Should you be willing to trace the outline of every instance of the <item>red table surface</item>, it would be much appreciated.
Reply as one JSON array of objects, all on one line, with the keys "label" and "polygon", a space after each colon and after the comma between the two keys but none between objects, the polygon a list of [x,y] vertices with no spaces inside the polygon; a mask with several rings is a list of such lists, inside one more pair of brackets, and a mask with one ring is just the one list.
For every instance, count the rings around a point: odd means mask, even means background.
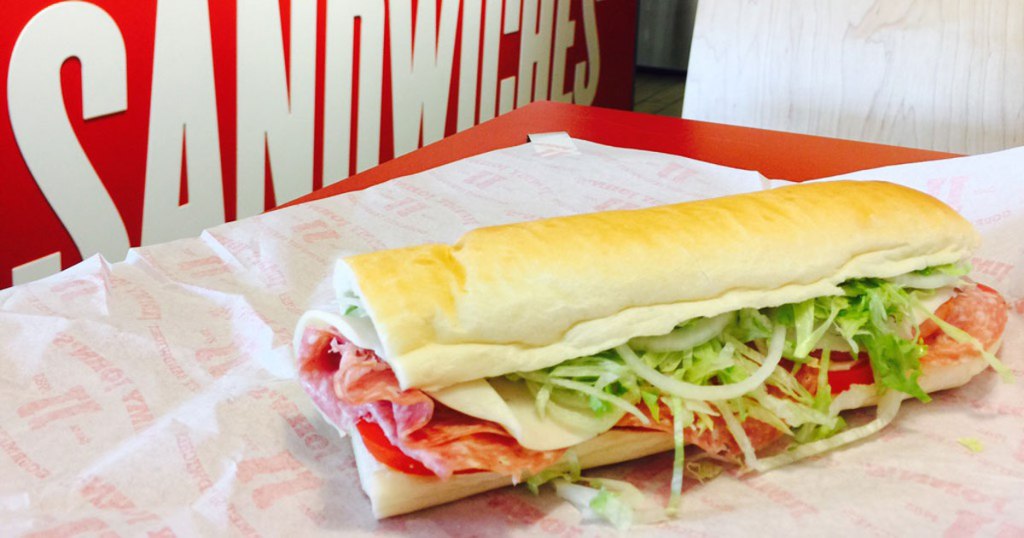
[{"label": "red table surface", "polygon": [[396,178],[416,173],[481,153],[525,143],[530,133],[565,131],[572,137],[612,146],[662,152],[741,169],[756,170],[769,178],[799,181],[836,175],[876,167],[954,157],[954,154],[720,124],[553,102],[537,102],[526,106],[302,197],[289,205],[363,189]]}]

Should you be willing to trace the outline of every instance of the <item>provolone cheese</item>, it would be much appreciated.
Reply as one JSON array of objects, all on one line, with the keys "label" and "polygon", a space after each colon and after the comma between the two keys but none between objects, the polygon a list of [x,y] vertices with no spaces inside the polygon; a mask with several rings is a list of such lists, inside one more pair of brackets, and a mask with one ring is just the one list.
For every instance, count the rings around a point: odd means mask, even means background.
[{"label": "provolone cheese", "polygon": [[[554,419],[552,415],[559,411],[559,406],[553,402],[548,402],[548,413],[543,419],[537,412],[534,397],[523,383],[514,382],[499,378],[480,380],[461,383],[441,390],[428,392],[430,396],[448,407],[468,415],[501,424],[523,447],[534,450],[553,450],[577,445],[596,436],[616,424],[624,413],[617,410],[608,412],[601,420],[605,425],[595,431],[576,428]],[[560,408],[567,415],[571,410]]]},{"label": "provolone cheese", "polygon": [[383,347],[371,319],[367,317],[349,316],[343,316],[327,312],[313,310],[305,313],[298,322],[293,345],[297,354],[301,347],[299,339],[303,336],[307,328],[314,327],[320,328],[333,327],[344,337],[358,347],[371,350],[380,356],[383,352]]}]

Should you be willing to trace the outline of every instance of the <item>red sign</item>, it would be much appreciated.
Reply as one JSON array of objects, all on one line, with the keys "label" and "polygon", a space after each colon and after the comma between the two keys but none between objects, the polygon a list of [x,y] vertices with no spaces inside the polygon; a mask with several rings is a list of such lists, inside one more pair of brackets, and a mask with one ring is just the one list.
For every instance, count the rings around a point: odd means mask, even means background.
[{"label": "red sign", "polygon": [[0,123],[0,168],[4,187],[0,196],[0,288],[49,274],[98,252],[113,260],[121,259],[129,247],[197,235],[205,228],[260,212],[527,103],[544,99],[625,108],[631,106],[636,12],[636,0],[105,0],[83,1],[21,0],[7,3],[0,21],[0,66],[5,77],[0,94],[8,121]]}]

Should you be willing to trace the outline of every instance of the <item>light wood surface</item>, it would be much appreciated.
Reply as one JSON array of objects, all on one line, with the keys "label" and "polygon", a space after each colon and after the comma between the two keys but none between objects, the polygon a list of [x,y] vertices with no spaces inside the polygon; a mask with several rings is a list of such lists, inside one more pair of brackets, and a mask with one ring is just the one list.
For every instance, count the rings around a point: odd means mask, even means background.
[{"label": "light wood surface", "polygon": [[725,123],[959,153],[978,153],[1024,145],[1024,0],[773,0],[769,1],[707,0],[699,3],[682,117]]}]

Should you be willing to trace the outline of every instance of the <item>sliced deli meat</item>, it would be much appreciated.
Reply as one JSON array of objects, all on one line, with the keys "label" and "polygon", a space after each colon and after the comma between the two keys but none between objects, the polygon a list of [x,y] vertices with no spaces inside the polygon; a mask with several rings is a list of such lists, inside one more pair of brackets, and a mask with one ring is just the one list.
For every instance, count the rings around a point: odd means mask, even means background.
[{"label": "sliced deli meat", "polygon": [[[994,290],[983,285],[973,285],[963,289],[936,310],[935,315],[972,336],[987,349],[995,348],[1000,341],[1008,319],[1009,309],[1005,299]],[[921,324],[921,339],[928,347],[928,353],[922,359],[922,363],[968,360],[979,355],[977,349],[969,343],[961,343],[944,333],[933,321],[929,320]]]},{"label": "sliced deli meat", "polygon": [[435,403],[426,393],[417,389],[401,390],[391,369],[371,350],[359,348],[334,332],[311,329],[304,335],[305,359],[300,369],[303,384],[317,406],[325,415],[344,429],[351,430],[362,420],[377,424],[392,445],[440,477],[447,477],[457,472],[472,471],[490,471],[518,478],[524,475],[537,473],[556,462],[564,451],[534,451],[522,448],[500,425],[468,416]]}]

